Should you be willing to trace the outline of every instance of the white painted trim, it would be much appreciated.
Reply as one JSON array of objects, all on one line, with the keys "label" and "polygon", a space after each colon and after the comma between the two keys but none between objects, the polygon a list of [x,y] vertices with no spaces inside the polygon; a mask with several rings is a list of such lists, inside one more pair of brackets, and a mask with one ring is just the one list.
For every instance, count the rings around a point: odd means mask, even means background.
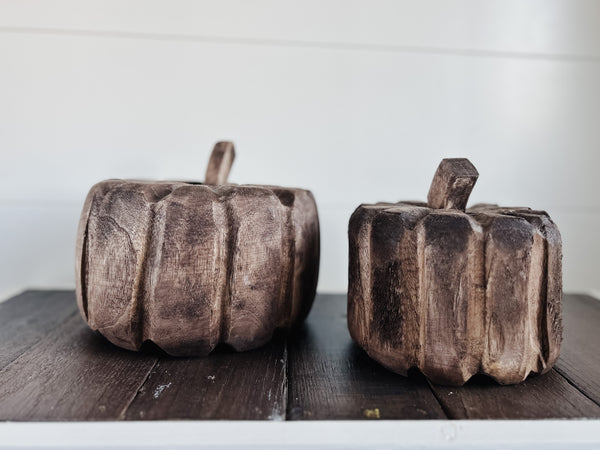
[{"label": "white painted trim", "polygon": [[481,449],[583,448],[588,449],[600,447],[600,420],[468,421],[433,420],[429,421],[317,421],[295,422],[233,421],[62,422],[12,422],[0,423],[0,448],[105,448],[109,449],[124,448],[221,448],[280,448],[284,447],[320,449],[341,448],[392,448],[396,449],[419,448],[462,448],[472,446]]}]

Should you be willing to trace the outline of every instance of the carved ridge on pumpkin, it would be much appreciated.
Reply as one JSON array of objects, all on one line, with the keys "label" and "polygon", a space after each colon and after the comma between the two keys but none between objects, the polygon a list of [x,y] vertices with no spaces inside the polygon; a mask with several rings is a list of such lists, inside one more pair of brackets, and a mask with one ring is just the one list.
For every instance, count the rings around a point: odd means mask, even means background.
[{"label": "carved ridge on pumpkin", "polygon": [[76,275],[79,281],[76,285],[76,297],[79,309],[86,322],[88,319],[87,284],[87,260],[88,256],[87,252],[88,238],[88,220],[94,195],[90,192],[85,201],[81,218],[78,227],[78,239],[76,245]]},{"label": "carved ridge on pumpkin", "polygon": [[225,268],[225,281],[222,292],[222,298],[220,306],[220,325],[219,342],[229,343],[229,339],[231,323],[231,309],[232,297],[231,288],[234,282],[234,270],[235,250],[239,223],[236,218],[234,209],[230,202],[231,196],[227,195],[218,199],[223,205],[226,219],[225,238],[226,243],[225,248],[226,254],[225,259],[226,263]]},{"label": "carved ridge on pumpkin", "polygon": [[[316,294],[320,262],[320,226],[317,206],[314,196],[310,191],[295,189],[301,195],[302,201],[295,201],[293,212],[294,219],[300,226],[296,227],[297,232],[295,240],[294,258],[294,304],[292,322],[299,325],[308,316]],[[306,217],[315,217],[312,221],[300,220]]]},{"label": "carved ridge on pumpkin", "polygon": [[[113,221],[123,239],[128,238],[133,249],[125,252],[125,259],[132,257],[135,263],[129,267],[136,275],[132,278],[138,281],[131,287],[128,304],[121,303],[110,321],[107,315],[99,322],[83,308],[83,300],[106,312],[112,311],[111,306],[95,294],[89,300],[89,286],[85,279],[88,270],[101,270],[103,262],[97,259],[100,255],[96,253],[89,253],[93,267],[78,268],[81,297],[81,314],[93,329],[105,334],[112,343],[137,351],[146,341],[151,341],[164,351],[174,355],[191,354],[159,339],[152,331],[153,323],[158,317],[154,313],[160,292],[155,292],[157,277],[152,274],[162,265],[162,242],[165,238],[164,219],[159,220],[159,216],[178,202],[174,197],[180,198],[188,190],[210,192],[214,195],[213,204],[219,208],[232,207],[231,200],[241,192],[250,192],[256,196],[275,199],[278,206],[272,220],[278,221],[281,232],[280,253],[285,262],[278,268],[281,272],[277,302],[283,305],[282,309],[276,305],[268,330],[264,330],[255,342],[240,343],[232,342],[229,337],[230,320],[225,319],[226,341],[219,335],[208,334],[205,351],[196,351],[205,344],[198,342],[192,354],[208,354],[222,341],[240,350],[261,345],[269,341],[277,329],[289,326],[292,321],[297,322],[299,317],[291,317],[294,311],[308,311],[313,300],[306,295],[310,291],[314,292],[317,276],[313,259],[319,252],[312,247],[318,244],[318,224],[299,222],[303,226],[296,229],[292,221],[303,218],[296,215],[298,205],[316,215],[316,205],[310,192],[300,189],[271,187],[255,185],[193,185],[182,182],[160,182],[108,180],[95,185],[90,192],[90,209],[87,215],[82,212],[81,257],[87,259],[91,244],[87,239],[91,213],[94,209],[95,221],[113,218],[114,211],[120,211],[127,219],[125,224]],[[222,250],[231,249],[232,258],[237,250],[231,233],[226,233],[227,244]],[[129,198],[136,199],[135,209],[114,209],[116,202],[120,202],[121,208]],[[214,224],[210,232],[215,243],[220,239],[221,225]],[[231,296],[229,292],[221,299],[222,306],[231,308]],[[145,225],[131,228],[133,219],[139,220],[146,216]],[[210,323],[214,314],[222,311],[221,306],[214,307],[208,312]],[[227,267],[232,272],[228,279],[235,278],[235,267],[228,262]],[[115,288],[117,293],[129,288],[124,284]],[[304,246],[301,252],[309,252],[303,256],[296,251],[296,246]],[[117,281],[108,277],[104,282],[109,286]],[[215,306],[214,296],[206,300]],[[127,321],[131,326],[127,332],[124,327]],[[95,284],[103,274],[97,272]],[[231,281],[223,286],[228,292]],[[113,198],[112,191],[119,191],[118,196]],[[296,290],[294,283],[304,284]],[[94,246],[100,244],[95,237]],[[106,263],[113,265],[109,257]],[[299,258],[308,258],[304,263]],[[303,199],[296,202],[298,195]],[[117,295],[113,301],[120,301]],[[290,273],[284,272],[287,266]]]},{"label": "carved ridge on pumpkin", "polygon": [[[370,322],[380,325],[381,317],[375,317],[372,309],[376,302],[389,302],[389,298],[377,298],[374,291],[374,280],[370,277],[375,269],[373,249],[373,224],[379,215],[388,214],[401,215],[407,211],[404,207],[426,206],[421,202],[409,202],[387,203],[382,202],[374,205],[361,204],[352,214],[349,225],[351,262],[349,272],[351,282],[349,288],[348,323],[351,336],[370,356],[393,371],[404,374],[413,369],[419,370],[435,382],[448,382],[447,375],[440,377],[424,368],[426,348],[425,331],[428,325],[426,292],[422,291],[425,282],[423,278],[425,239],[422,231],[418,232],[421,244],[416,245],[420,260],[418,304],[421,312],[418,320],[420,337],[416,347],[405,356],[399,356],[394,348],[381,348],[372,346],[373,338]],[[549,311],[550,289],[544,286],[551,272],[549,267],[553,259],[548,257],[551,230],[559,231],[546,213],[526,208],[503,208],[492,205],[477,205],[463,212],[451,211],[451,215],[463,215],[474,227],[472,233],[480,234],[481,243],[482,283],[471,282],[473,288],[481,288],[485,294],[481,314],[486,318],[493,310],[493,303],[487,300],[488,292],[490,263],[488,255],[493,223],[500,217],[514,217],[523,220],[523,231],[530,230],[522,237],[539,235],[541,249],[542,279],[537,280],[530,278],[535,261],[527,260],[527,278],[523,288],[527,297],[534,290],[537,282],[541,284],[539,291],[541,297],[538,303],[540,310],[534,317]],[[545,357],[542,347],[544,322],[554,335],[560,335],[560,326],[550,325],[551,321],[547,319],[536,319],[536,327],[531,327],[529,316],[524,326],[525,333],[530,333],[530,337],[523,342],[525,352],[520,360],[521,369],[517,371],[518,375],[507,376],[485,365],[484,361],[490,337],[489,318],[485,320],[483,353],[475,352],[474,359],[477,363],[453,380],[452,385],[462,385],[474,376],[480,374],[488,376],[502,384],[510,384],[522,381],[530,375],[548,372],[557,358],[559,349],[554,345],[554,358]],[[434,214],[449,214],[439,210],[431,210],[417,220],[412,229],[423,230],[423,222]],[[540,343],[537,354],[532,352],[531,341]],[[365,277],[369,277],[370,291],[365,293]],[[368,266],[364,266],[364,252],[369,254]],[[560,305],[560,299],[553,298],[554,304]],[[402,220],[404,230],[410,230],[406,223]],[[365,251],[359,248],[367,242]],[[406,281],[400,276],[400,284]],[[556,245],[560,249],[560,239]],[[555,312],[553,317],[561,317]],[[401,321],[399,325],[406,325]]]},{"label": "carved ridge on pumpkin", "polygon": [[293,287],[295,263],[295,242],[296,230],[292,219],[295,195],[292,191],[291,195],[292,199],[285,202],[277,191],[273,191],[280,201],[280,207],[285,216],[285,220],[282,224],[282,242],[281,249],[283,254],[282,259],[283,263],[281,267],[282,280],[278,304],[276,326],[282,328],[289,326],[292,318],[292,313],[294,301],[294,292]]}]

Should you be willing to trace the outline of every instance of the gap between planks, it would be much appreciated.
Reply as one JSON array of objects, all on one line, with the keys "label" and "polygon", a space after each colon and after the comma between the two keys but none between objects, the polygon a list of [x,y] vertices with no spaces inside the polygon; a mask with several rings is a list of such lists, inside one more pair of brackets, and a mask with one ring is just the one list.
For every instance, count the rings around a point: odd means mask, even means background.
[{"label": "gap between planks", "polygon": [[[280,414],[276,418],[280,420],[295,420],[296,418],[292,412],[294,401],[292,397],[294,393],[294,389],[298,387],[297,383],[303,381],[299,379],[294,379],[290,366],[292,363],[293,353],[289,353],[291,348],[293,352],[296,345],[296,352],[304,346],[308,345],[310,352],[319,349],[310,349],[311,345],[317,344],[321,344],[325,346],[325,352],[322,356],[327,357],[330,352],[326,346],[332,344],[320,339],[318,339],[311,343],[310,339],[299,341],[285,339],[283,342],[280,341],[282,352],[280,357],[284,365],[277,370],[283,371],[282,383],[281,407]],[[308,338],[316,333],[318,334],[334,327],[341,328],[335,333],[338,337],[343,338],[344,342],[340,341],[337,345],[339,347],[340,343],[346,345],[349,340],[349,336],[341,330],[342,326],[341,322],[336,325],[335,320],[341,321],[342,317],[337,317],[341,312],[343,300],[342,296],[337,296],[323,295],[319,295],[316,300],[317,305],[315,309],[308,320]],[[75,320],[74,316],[78,314],[73,302],[73,307],[68,308],[63,306],[63,314],[65,318],[60,320],[55,318],[56,324],[49,326],[46,323],[46,328],[40,331],[30,327],[25,329],[30,330],[34,330],[32,341],[28,343],[28,346],[9,360],[0,370],[2,372],[18,363],[30,352],[39,349],[40,341],[47,339],[49,335],[57,335],[57,329],[64,323],[71,322]],[[126,404],[119,413],[118,420],[126,417],[132,404],[137,400],[140,394],[145,388],[148,389],[151,378],[161,361],[167,361],[168,363],[169,358],[164,358],[159,355],[154,357],[150,367],[147,369],[138,386],[130,391],[132,393]],[[585,392],[585,384],[583,389],[577,384],[583,381],[572,380],[565,374],[561,368],[557,367],[552,373],[548,381],[551,385],[559,384],[568,386],[568,391],[577,391],[578,394],[584,397],[587,404],[588,411],[590,404],[600,407],[599,402]],[[457,415],[452,412],[452,408],[447,405],[440,397],[444,391],[442,387],[433,386],[429,383],[427,383],[430,392],[440,409],[447,418],[452,419],[458,419]],[[20,295],[27,295],[41,299],[49,299],[53,298],[57,301],[63,296],[69,297],[73,292],[53,291],[30,291]],[[350,387],[358,388],[357,392],[361,390],[360,385],[365,382],[360,380],[366,374],[364,365],[358,364],[361,361],[356,361],[355,367],[350,368],[356,372],[350,376],[349,381],[353,383]],[[565,314],[565,320],[574,322],[571,324],[575,326],[578,321],[591,321],[589,315],[585,316],[581,314],[582,308],[566,308],[571,310]],[[39,317],[40,308],[36,308],[33,304],[26,307],[20,312],[21,316],[16,313],[14,323],[18,322],[19,318],[35,318],[37,312]],[[575,295],[565,295],[566,302],[573,302],[572,304],[576,306],[585,303],[582,299]],[[575,343],[565,346],[565,354],[568,360],[570,354],[574,352],[573,347]],[[546,380],[536,379],[537,377],[531,379],[534,389],[536,384],[544,384]],[[244,356],[242,352],[239,359],[236,354],[236,360],[243,359],[248,359],[252,360],[251,351]],[[593,346],[593,342],[589,341],[592,347],[578,350],[584,352],[594,351]],[[323,378],[320,382],[337,381],[345,381]],[[317,371],[318,367],[316,365],[312,370],[313,374],[318,375]],[[574,399],[575,403],[584,404],[581,400]],[[352,351],[344,356],[348,357],[352,357]],[[380,394],[379,390],[375,390],[374,395]],[[371,381],[377,385],[378,380],[376,379]],[[596,413],[592,410],[592,416],[597,417]],[[322,307],[329,308],[329,311],[322,310]],[[323,316],[314,312],[320,312],[325,313]],[[352,361],[348,360],[345,364],[352,364]],[[581,377],[590,376],[589,372]],[[590,306],[596,308],[596,304],[590,304]],[[13,340],[19,338],[19,336],[14,336]],[[336,394],[344,394],[343,390]],[[463,389],[470,389],[468,385]],[[593,390],[591,394],[597,394]],[[346,354],[349,349],[345,348]],[[334,396],[332,400],[337,401]],[[597,309],[600,311],[600,304]],[[282,377],[281,372],[278,377]],[[567,414],[566,416],[576,416]],[[48,324],[52,325],[51,320]],[[327,314],[332,315],[329,318]],[[589,327],[594,324],[588,324]],[[369,387],[364,384],[363,387]],[[504,388],[498,387],[499,390]],[[337,303],[336,307],[333,303]],[[301,342],[302,346],[298,346]],[[381,371],[377,371],[376,375]],[[333,375],[330,373],[325,375]],[[322,399],[326,401],[329,399]]]},{"label": "gap between planks", "polygon": [[147,372],[145,377],[133,394],[128,402],[119,414],[119,420],[124,420],[130,407],[136,399],[144,386],[148,381],[153,371],[159,362],[159,358],[157,357],[152,365]]},{"label": "gap between planks", "polygon": [[585,390],[579,388],[575,382],[569,379],[561,369],[555,366],[553,369],[557,374],[566,380],[566,382],[572,386],[576,389],[584,396],[589,400],[594,403],[600,407],[600,402],[597,401],[592,397],[585,392]]}]

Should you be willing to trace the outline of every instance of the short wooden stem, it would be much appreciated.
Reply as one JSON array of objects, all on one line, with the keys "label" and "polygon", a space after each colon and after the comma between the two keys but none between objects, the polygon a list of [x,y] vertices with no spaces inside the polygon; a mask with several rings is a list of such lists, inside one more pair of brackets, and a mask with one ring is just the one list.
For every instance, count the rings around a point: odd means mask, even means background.
[{"label": "short wooden stem", "polygon": [[216,143],[213,149],[206,172],[205,180],[205,184],[211,185],[226,184],[229,173],[235,157],[235,152],[233,143],[228,141],[222,141]]},{"label": "short wooden stem", "polygon": [[464,158],[454,158],[452,159],[443,159],[438,168],[434,176],[427,198],[429,207],[436,209],[455,209],[464,211],[466,207],[469,197],[479,175],[478,171],[468,159]]}]

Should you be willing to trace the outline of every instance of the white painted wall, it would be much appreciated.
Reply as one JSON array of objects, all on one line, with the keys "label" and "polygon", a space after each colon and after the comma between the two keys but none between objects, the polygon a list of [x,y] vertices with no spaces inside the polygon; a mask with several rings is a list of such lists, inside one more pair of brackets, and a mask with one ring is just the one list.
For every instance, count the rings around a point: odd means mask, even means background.
[{"label": "white painted wall", "polygon": [[234,139],[239,154],[230,178],[233,182],[278,184],[311,188],[318,202],[322,228],[321,291],[344,291],[347,283],[347,220],[358,203],[382,200],[425,199],[432,175],[442,157],[468,156],[478,168],[481,176],[471,200],[530,206],[549,211],[563,234],[565,289],[573,292],[600,288],[598,273],[600,210],[598,167],[600,162],[600,1],[569,0],[309,1],[151,1],[0,0],[0,298],[26,287],[61,287],[74,285],[74,242],[79,211],[89,186],[103,178],[122,177],[201,179],[213,142],[222,139]]}]

